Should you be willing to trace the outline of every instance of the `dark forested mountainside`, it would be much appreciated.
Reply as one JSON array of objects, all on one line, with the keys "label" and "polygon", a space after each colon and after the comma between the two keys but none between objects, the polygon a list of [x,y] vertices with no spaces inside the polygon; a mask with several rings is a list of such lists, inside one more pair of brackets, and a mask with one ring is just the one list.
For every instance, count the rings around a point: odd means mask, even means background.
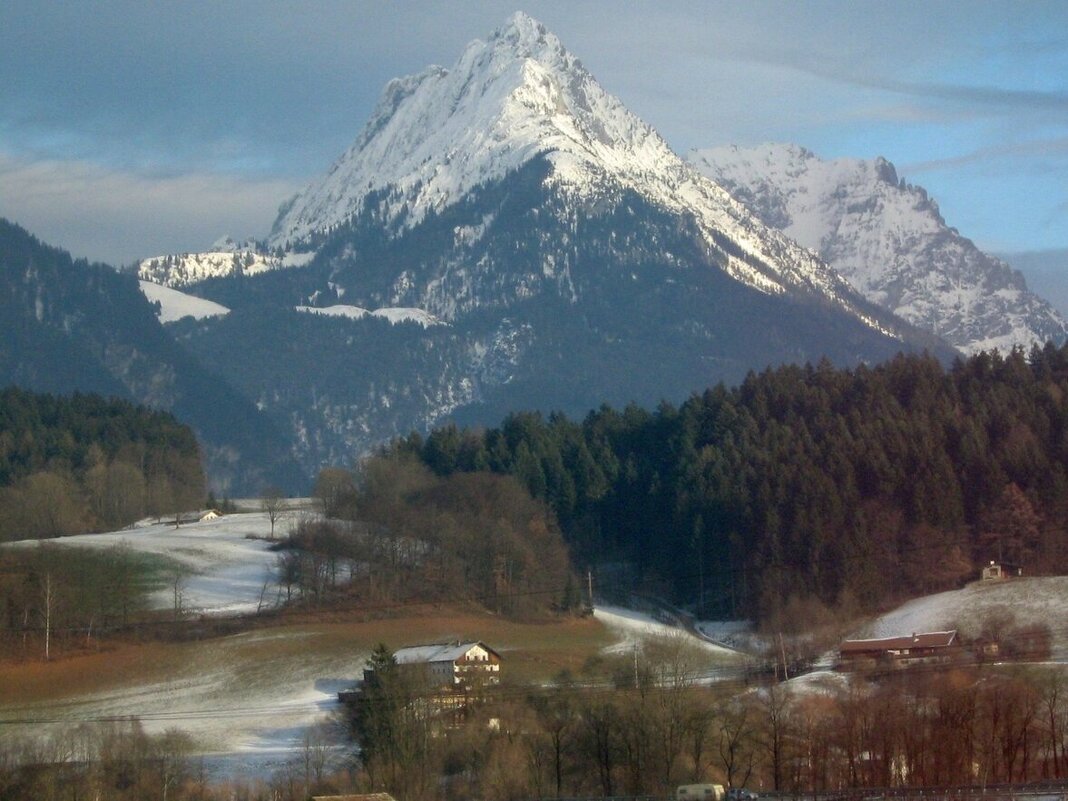
[{"label": "dark forested mountainside", "polygon": [[95,395],[53,396],[9,388],[0,392],[0,541],[76,534],[95,529],[121,527],[147,514],[164,514],[199,506],[206,490],[200,452],[193,432],[170,415],[116,399],[107,400]]},{"label": "dark forested mountainside", "polygon": [[61,393],[80,391],[120,396],[170,411],[194,427],[200,438],[213,483],[222,491],[257,493],[266,482],[280,483],[296,491],[305,484],[269,421],[220,376],[209,373],[163,330],[133,277],[120,274],[108,266],[74,259],[64,251],[44,245],[20,227],[0,218],[0,386],[16,385],[30,390]]},{"label": "dark forested mountainside", "polygon": [[535,495],[550,502],[578,560],[586,564],[628,561],[645,585],[711,612],[776,617],[793,599],[874,608],[910,594],[950,588],[976,573],[979,564],[997,558],[1039,574],[1068,569],[1068,348],[1045,347],[1026,357],[1019,350],[1004,358],[984,353],[946,368],[929,356],[901,356],[880,367],[789,366],[750,375],[735,390],[718,386],[675,407],[665,403],[652,412],[630,406],[621,411],[604,407],[576,423],[561,415],[513,414],[498,428],[478,432],[448,427],[394,444],[394,450],[415,452],[438,474],[482,470],[515,474]]}]

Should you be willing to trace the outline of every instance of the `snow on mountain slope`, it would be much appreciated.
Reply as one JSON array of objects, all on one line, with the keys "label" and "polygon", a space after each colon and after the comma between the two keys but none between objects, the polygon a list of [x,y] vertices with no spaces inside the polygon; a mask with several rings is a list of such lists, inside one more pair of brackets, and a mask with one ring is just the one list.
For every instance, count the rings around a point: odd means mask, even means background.
[{"label": "snow on mountain slope", "polygon": [[850,286],[811,253],[760,221],[722,189],[677,156],[650,126],[636,117],[603,88],[553,34],[531,18],[519,12],[487,41],[473,41],[451,70],[434,66],[416,75],[391,81],[362,134],[321,180],[312,183],[282,207],[268,243],[273,249],[288,250],[313,244],[359,212],[370,211],[375,221],[402,231],[455,202],[476,187],[492,182],[542,156],[551,167],[548,183],[566,195],[591,204],[610,193],[632,190],[663,208],[695,220],[709,252],[716,251],[730,276],[768,294],[800,290],[824,296],[879,328],[871,316],[858,309]]},{"label": "snow on mountain slope", "polygon": [[381,308],[372,311],[356,306],[338,304],[326,307],[298,306],[294,308],[299,312],[314,314],[323,316],[342,317],[352,319],[360,319],[368,315],[387,320],[392,324],[403,322],[415,322],[426,328],[431,326],[446,324],[441,319],[421,309],[396,307]]},{"label": "snow on mountain slope", "polygon": [[198,319],[228,314],[230,310],[223,305],[144,280],[139,280],[140,290],[150,302],[160,304],[158,315],[161,323],[173,322],[188,316]]},{"label": "snow on mountain slope", "polygon": [[1064,319],[1045,301],[1027,290],[1023,277],[1001,261],[986,254],[944,222],[935,203],[922,188],[906,185],[886,159],[825,161],[796,145],[767,144],[747,149],[732,146],[693,151],[688,158],[702,173],[723,186],[768,223],[817,253],[865,297],[919,327],[931,331],[967,353],[994,348],[1004,350],[1050,340],[1063,340],[1068,332]]},{"label": "snow on mountain slope", "polygon": [[280,256],[263,254],[252,248],[234,250],[213,250],[205,252],[160,256],[144,259],[137,263],[137,275],[142,280],[174,288],[178,288],[209,279],[237,275],[250,276],[277,269],[304,266],[314,257],[314,252],[292,252]]}]

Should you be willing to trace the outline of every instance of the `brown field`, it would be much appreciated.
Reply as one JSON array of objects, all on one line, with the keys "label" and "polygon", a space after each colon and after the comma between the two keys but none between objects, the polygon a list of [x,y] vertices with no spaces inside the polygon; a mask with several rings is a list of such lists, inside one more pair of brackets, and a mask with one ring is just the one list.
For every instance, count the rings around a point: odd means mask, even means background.
[{"label": "brown field", "polygon": [[[251,629],[226,636],[182,642],[111,643],[105,652],[70,655],[50,663],[25,661],[0,666],[0,735],[61,734],[80,724],[129,716],[138,717],[149,734],[177,728],[190,733],[200,752],[230,760],[231,770],[256,770],[257,754],[274,753],[277,760],[299,751],[302,735],[312,726],[328,725],[338,710],[337,693],[357,681],[373,647],[380,642],[393,649],[411,644],[480,639],[503,654],[502,682],[520,684],[543,683],[565,669],[578,673],[587,661],[627,636],[611,629],[593,617],[522,623],[465,608],[409,607],[393,616],[366,620],[366,613],[331,611],[320,614],[300,611],[283,618],[257,621]],[[708,653],[708,661],[722,663],[735,657]]]},{"label": "brown field", "polygon": [[0,708],[52,703],[111,694],[132,686],[186,682],[198,675],[225,669],[232,683],[254,688],[260,680],[269,686],[298,662],[312,668],[317,662],[325,668],[352,667],[352,675],[335,677],[357,679],[364,658],[381,641],[393,648],[411,644],[459,639],[481,639],[503,654],[508,678],[520,682],[548,679],[562,669],[579,670],[587,658],[612,641],[609,632],[593,618],[565,618],[551,622],[521,623],[486,614],[445,609],[423,611],[413,610],[404,616],[373,620],[292,621],[219,639],[175,643],[117,644],[103,653],[69,656],[47,663],[42,661],[0,665]]}]

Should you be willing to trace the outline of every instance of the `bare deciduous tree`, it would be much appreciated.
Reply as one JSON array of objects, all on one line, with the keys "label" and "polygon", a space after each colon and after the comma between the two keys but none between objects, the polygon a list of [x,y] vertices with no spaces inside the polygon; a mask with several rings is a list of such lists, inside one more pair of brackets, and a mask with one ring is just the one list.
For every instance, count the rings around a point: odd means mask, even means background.
[{"label": "bare deciduous tree", "polygon": [[271,525],[270,539],[274,539],[276,522],[285,510],[285,496],[282,490],[276,486],[271,485],[265,488],[261,494],[260,503],[261,510],[267,515]]}]

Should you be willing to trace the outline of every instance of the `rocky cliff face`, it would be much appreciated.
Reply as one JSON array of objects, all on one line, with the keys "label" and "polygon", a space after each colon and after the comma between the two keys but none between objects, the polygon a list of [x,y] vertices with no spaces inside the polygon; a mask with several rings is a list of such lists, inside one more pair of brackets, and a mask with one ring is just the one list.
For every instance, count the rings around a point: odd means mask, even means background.
[{"label": "rocky cliff face", "polygon": [[1068,333],[1064,319],[1046,301],[1029,291],[1022,276],[1001,260],[984,253],[943,219],[936,204],[923,188],[906,184],[886,159],[824,161],[799,146],[770,144],[752,148],[727,147],[693,151],[688,158],[702,173],[723,186],[767,223],[818,254],[869,300],[917,326],[930,331],[966,353],[995,348],[1003,350],[1050,341],[1062,342]]}]

